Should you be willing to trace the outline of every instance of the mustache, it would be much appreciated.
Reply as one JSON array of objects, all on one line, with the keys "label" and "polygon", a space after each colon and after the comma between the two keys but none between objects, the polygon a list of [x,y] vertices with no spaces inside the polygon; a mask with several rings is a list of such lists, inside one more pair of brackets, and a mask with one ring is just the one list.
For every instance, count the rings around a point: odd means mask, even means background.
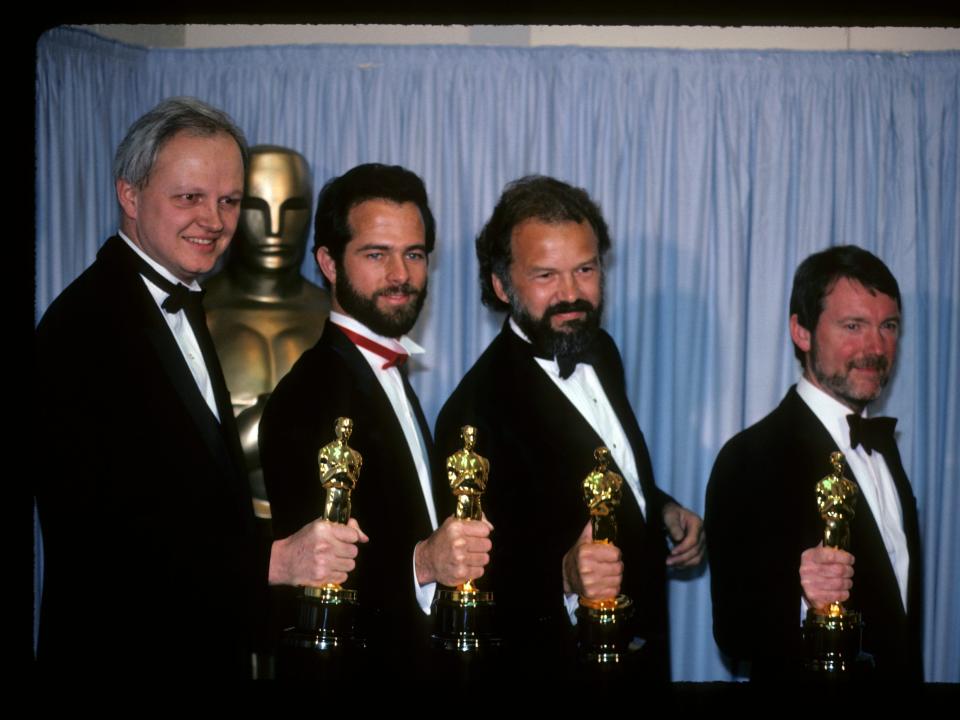
[{"label": "mustache", "polygon": [[543,319],[546,320],[558,314],[573,312],[581,312],[590,313],[596,311],[596,307],[588,301],[582,298],[574,301],[563,301],[556,303],[545,310],[543,314]]},{"label": "mustache", "polygon": [[373,299],[388,295],[406,295],[415,296],[420,294],[421,290],[409,283],[403,283],[401,284],[379,289],[373,293]]},{"label": "mustache", "polygon": [[886,357],[882,355],[871,355],[848,363],[848,370],[859,369],[875,370],[885,372],[888,370],[889,364]]}]

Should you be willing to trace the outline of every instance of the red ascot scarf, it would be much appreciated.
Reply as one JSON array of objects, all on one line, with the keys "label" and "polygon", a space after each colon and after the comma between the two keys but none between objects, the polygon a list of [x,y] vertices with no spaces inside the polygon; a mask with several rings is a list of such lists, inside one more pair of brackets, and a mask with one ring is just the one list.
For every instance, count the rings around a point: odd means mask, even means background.
[{"label": "red ascot scarf", "polygon": [[382,357],[387,361],[382,365],[383,370],[392,367],[400,368],[408,360],[409,356],[407,353],[395,351],[380,344],[360,334],[337,324],[338,329],[340,330],[357,345],[366,349]]}]

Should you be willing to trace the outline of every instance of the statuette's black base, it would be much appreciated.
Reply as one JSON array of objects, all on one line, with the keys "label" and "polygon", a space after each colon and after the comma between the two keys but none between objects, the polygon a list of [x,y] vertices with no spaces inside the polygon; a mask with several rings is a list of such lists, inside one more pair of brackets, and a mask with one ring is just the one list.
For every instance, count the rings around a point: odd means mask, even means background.
[{"label": "statuette's black base", "polygon": [[861,644],[863,624],[860,614],[848,611],[838,616],[831,616],[811,609],[807,614],[802,631],[804,656],[805,660],[803,670],[811,678],[818,678],[830,682],[843,682],[869,676],[875,664],[871,655],[861,652]]},{"label": "statuette's black base", "polygon": [[281,634],[277,660],[277,677],[283,679],[322,680],[324,685],[332,686],[346,681],[362,660],[365,641],[354,634],[358,607],[356,591],[337,587],[323,588],[305,588],[304,593],[298,600],[298,619],[296,627],[287,628]]},{"label": "statuette's black base", "polygon": [[432,638],[434,647],[465,653],[474,653],[500,646],[500,640],[494,633],[494,621],[495,607],[492,593],[481,591],[467,592],[455,589],[443,589],[438,592],[433,609],[434,632]]},{"label": "statuette's black base", "polygon": [[633,651],[630,645],[632,635],[629,621],[634,611],[632,600],[624,595],[619,595],[613,603],[606,602],[600,603],[582,599],[577,611],[578,658],[581,663],[611,669],[626,662]]}]

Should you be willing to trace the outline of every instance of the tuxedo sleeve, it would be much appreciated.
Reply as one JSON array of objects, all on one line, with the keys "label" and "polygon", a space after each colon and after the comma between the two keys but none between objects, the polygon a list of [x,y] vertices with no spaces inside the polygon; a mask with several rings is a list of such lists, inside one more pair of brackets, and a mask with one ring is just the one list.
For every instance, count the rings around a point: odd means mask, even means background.
[{"label": "tuxedo sleeve", "polygon": [[707,488],[705,518],[705,528],[710,566],[714,637],[721,650],[731,659],[753,663],[755,672],[778,672],[800,654],[799,616],[801,592],[799,581],[799,551],[792,527],[797,511],[789,512],[778,499],[776,484],[784,481],[783,475],[770,468],[759,451],[741,438],[735,438],[722,449],[715,462]]}]

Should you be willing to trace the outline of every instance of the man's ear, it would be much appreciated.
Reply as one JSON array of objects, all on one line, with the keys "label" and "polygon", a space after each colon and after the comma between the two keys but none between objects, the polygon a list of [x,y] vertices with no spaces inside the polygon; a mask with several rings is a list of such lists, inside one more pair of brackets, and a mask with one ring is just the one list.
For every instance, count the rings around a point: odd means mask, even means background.
[{"label": "man's ear", "polygon": [[335,285],[336,281],[336,264],[329,252],[327,246],[322,246],[317,249],[315,256],[316,261],[321,271],[331,285]]},{"label": "man's ear", "polygon": [[809,353],[811,346],[811,331],[799,324],[798,314],[792,314],[789,321],[791,338],[794,344],[804,353]]},{"label": "man's ear", "polygon": [[504,304],[510,305],[510,299],[504,288],[504,286],[500,278],[495,273],[491,273],[491,279],[494,292],[498,299],[500,299]]},{"label": "man's ear", "polygon": [[125,216],[133,220],[137,219],[138,210],[139,190],[126,180],[119,178],[116,182],[116,190],[118,201]]}]

